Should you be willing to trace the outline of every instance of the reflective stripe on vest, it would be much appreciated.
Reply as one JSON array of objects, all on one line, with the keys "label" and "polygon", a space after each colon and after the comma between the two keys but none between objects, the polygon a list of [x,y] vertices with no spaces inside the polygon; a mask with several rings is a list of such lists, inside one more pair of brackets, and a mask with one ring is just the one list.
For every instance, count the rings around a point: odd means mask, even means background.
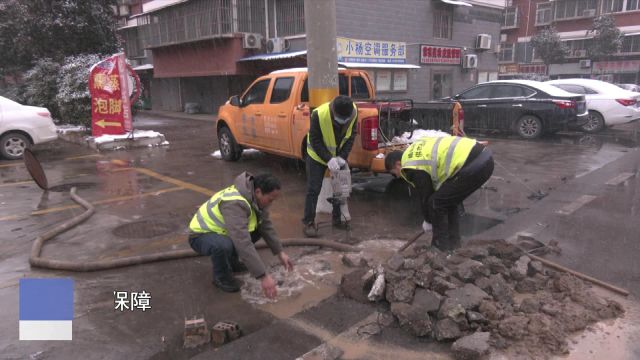
[{"label": "reflective stripe on vest", "polygon": [[220,211],[219,206],[222,201],[242,201],[246,203],[251,210],[248,226],[248,232],[256,231],[258,223],[257,217],[253,208],[249,202],[240,194],[235,186],[231,186],[216,193],[205,203],[200,207],[190,222],[190,231],[197,233],[213,232],[223,235],[228,235],[224,218]]},{"label": "reflective stripe on vest", "polygon": [[[331,116],[330,107],[330,101],[320,106],[313,111],[317,113],[324,144],[332,156],[336,157],[337,147]],[[357,119],[357,108],[354,103],[354,112],[346,133],[339,146],[342,147],[347,140],[352,134],[353,127]],[[310,139],[310,132],[307,135],[307,153],[312,159],[326,166],[326,162],[321,159],[313,149]]]},{"label": "reflective stripe on vest", "polygon": [[[434,189],[438,190],[443,183],[448,179],[454,176],[463,165],[476,142],[470,138],[452,137],[427,138],[423,138],[413,143],[404,153],[401,162],[402,170],[406,169],[411,169],[422,170],[428,173],[432,180]],[[407,182],[411,183],[406,177],[403,171],[401,171],[401,175]]]}]

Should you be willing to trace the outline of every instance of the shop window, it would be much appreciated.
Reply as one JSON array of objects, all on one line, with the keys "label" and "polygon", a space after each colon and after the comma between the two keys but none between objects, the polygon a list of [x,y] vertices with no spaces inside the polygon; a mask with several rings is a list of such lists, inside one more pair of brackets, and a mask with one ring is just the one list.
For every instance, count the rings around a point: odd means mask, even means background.
[{"label": "shop window", "polygon": [[383,92],[387,92],[392,91],[396,92],[403,91],[407,91],[408,87],[408,78],[406,70],[377,70],[372,74],[372,78],[375,79],[375,85],[376,91]]},{"label": "shop window", "polygon": [[431,81],[432,99],[439,99],[453,95],[452,94],[452,72],[447,72],[433,71]]},{"label": "shop window", "polygon": [[437,7],[433,12],[434,25],[433,32],[433,37],[441,39],[451,39],[452,29],[453,7]]},{"label": "shop window", "polygon": [[274,104],[277,103],[281,103],[285,101],[289,98],[294,80],[294,77],[285,77],[281,78],[277,78],[273,87],[271,96],[270,103]]},{"label": "shop window", "polygon": [[392,72],[389,70],[380,70],[376,72],[376,90],[379,91],[391,91],[392,89],[391,84]]}]

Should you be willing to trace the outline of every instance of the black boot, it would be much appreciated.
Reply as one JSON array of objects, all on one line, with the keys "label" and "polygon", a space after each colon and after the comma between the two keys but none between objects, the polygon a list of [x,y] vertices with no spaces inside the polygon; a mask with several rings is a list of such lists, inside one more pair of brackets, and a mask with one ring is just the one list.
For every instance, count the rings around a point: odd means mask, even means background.
[{"label": "black boot", "polygon": [[227,276],[214,277],[213,282],[214,285],[222,290],[226,292],[237,292],[241,289],[238,283],[232,275],[225,275]]},{"label": "black boot", "polygon": [[448,251],[450,239],[449,240],[448,221],[448,215],[446,209],[436,210],[432,212],[432,245],[442,251]]},{"label": "black boot", "polygon": [[452,249],[456,249],[461,246],[460,225],[460,208],[457,206],[448,210],[448,219],[449,239]]}]

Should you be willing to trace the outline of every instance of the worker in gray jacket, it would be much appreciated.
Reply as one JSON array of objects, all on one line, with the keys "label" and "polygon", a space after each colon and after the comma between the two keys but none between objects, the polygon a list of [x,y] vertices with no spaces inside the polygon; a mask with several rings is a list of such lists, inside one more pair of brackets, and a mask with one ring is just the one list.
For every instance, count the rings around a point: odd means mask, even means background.
[{"label": "worker in gray jacket", "polygon": [[246,269],[255,277],[261,280],[262,289],[267,297],[274,298],[277,294],[276,283],[269,274],[254,245],[260,238],[264,239],[274,255],[278,257],[285,268],[289,271],[293,271],[293,265],[286,253],[282,250],[282,246],[270,219],[268,209],[269,205],[279,197],[281,186],[279,180],[270,174],[254,176],[245,171],[235,179],[234,184],[218,192],[202,205],[191,220],[189,242],[191,246],[197,253],[211,257],[213,268],[213,284],[225,292],[238,292],[239,286],[231,273],[235,271],[242,271]]}]

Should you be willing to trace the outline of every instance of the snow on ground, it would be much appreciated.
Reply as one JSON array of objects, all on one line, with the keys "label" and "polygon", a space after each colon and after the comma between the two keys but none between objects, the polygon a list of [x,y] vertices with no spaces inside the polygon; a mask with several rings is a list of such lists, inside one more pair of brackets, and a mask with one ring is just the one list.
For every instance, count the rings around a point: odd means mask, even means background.
[{"label": "snow on ground", "polygon": [[86,132],[88,129],[86,127],[82,126],[66,124],[62,125],[56,126],[57,133],[60,134],[65,134],[69,132]]},{"label": "snow on ground", "polygon": [[[244,156],[252,154],[256,154],[260,153],[260,151],[255,149],[249,148],[250,149],[245,149],[243,150],[243,154]],[[222,155],[219,149],[213,153],[212,153],[209,155],[217,159],[222,159]]]},{"label": "snow on ground", "polygon": [[[131,133],[126,133],[122,135],[104,135],[94,138],[95,143],[98,144],[116,141],[117,140],[123,140],[131,137]],[[158,132],[150,130],[133,130],[133,139],[142,138],[150,138],[163,137],[164,135]],[[160,145],[166,145],[168,144],[167,140]]]}]

